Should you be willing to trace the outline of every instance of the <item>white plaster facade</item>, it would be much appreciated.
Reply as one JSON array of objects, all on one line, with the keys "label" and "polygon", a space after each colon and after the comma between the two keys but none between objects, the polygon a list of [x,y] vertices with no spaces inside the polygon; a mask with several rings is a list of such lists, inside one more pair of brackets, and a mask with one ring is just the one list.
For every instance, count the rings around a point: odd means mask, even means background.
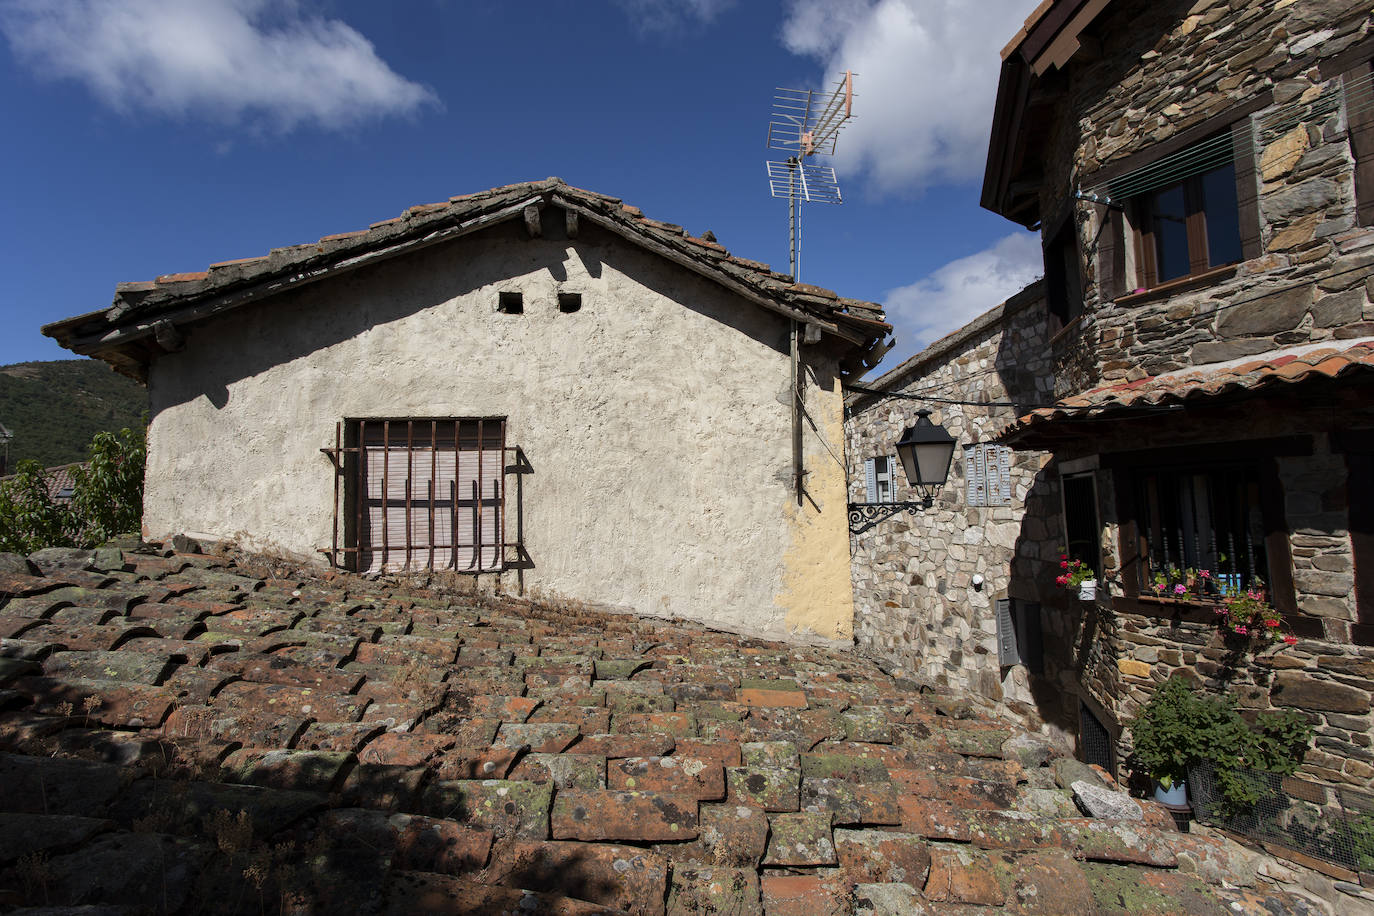
[{"label": "white plaster facade", "polygon": [[[526,589],[758,634],[848,641],[853,617],[845,507],[842,401],[833,342],[802,347],[807,412],[804,445],[808,499],[798,507],[792,487],[789,320],[610,232],[586,225],[576,239],[529,238],[517,220],[318,282],[185,327],[183,348],[148,361],[151,405],[144,527],[152,536],[183,532],[210,538],[251,537],[251,542],[312,554],[331,545],[334,472],[322,448],[334,445],[335,424],[344,418],[505,417],[507,443],[520,446],[533,469],[521,479],[524,541],[534,566],[523,575]],[[524,314],[497,313],[500,291],[523,292]],[[582,309],[567,315],[558,310],[557,292],[580,292]]]}]

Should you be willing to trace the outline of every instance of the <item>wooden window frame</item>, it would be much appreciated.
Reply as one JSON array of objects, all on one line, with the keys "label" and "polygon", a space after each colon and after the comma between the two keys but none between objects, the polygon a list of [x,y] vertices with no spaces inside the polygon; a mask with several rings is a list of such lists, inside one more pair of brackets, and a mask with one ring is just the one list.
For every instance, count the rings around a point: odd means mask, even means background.
[{"label": "wooden window frame", "polygon": [[1046,284],[1046,304],[1052,319],[1057,319],[1057,327],[1052,320],[1051,334],[1065,327],[1085,312],[1084,287],[1076,226],[1072,210],[1045,233],[1042,254]]},{"label": "wooden window frame", "polygon": [[[1255,473],[1259,491],[1260,509],[1268,567],[1270,600],[1298,635],[1322,637],[1321,622],[1299,615],[1292,573],[1292,557],[1284,506],[1284,495],[1276,457],[1288,455],[1311,455],[1311,437],[1299,436],[1207,446],[1207,459],[1198,461],[1198,447],[1168,448],[1103,456],[1103,465],[1112,468],[1118,519],[1118,546],[1123,599],[1117,599],[1118,609],[1157,616],[1171,616],[1152,603],[1160,600],[1141,594],[1143,539],[1139,530],[1140,511],[1136,499],[1136,480],[1142,472],[1204,472],[1224,466],[1245,466]],[[1198,619],[1208,619],[1209,611]]]},{"label": "wooden window frame", "polygon": [[[1081,180],[1082,187],[1097,187],[1217,136],[1229,129],[1233,138],[1233,149],[1250,153],[1234,156],[1238,218],[1243,262],[1263,255],[1258,197],[1258,186],[1252,114],[1273,104],[1273,90],[1265,90],[1253,98],[1229,108],[1149,148],[1110,163]],[[1122,204],[1107,207],[1092,259],[1099,301],[1114,301],[1133,293],[1126,283],[1125,246],[1133,243],[1139,246],[1141,233],[1133,230],[1124,217]],[[1143,283],[1144,271],[1141,259],[1136,257],[1137,288],[1150,289],[1153,284]],[[1133,197],[1123,205],[1135,210]],[[1196,278],[1190,274],[1184,281]]]},{"label": "wooden window frame", "polygon": [[[1132,208],[1136,227],[1136,262],[1141,275],[1141,285],[1146,290],[1194,278],[1240,263],[1245,257],[1243,252],[1241,259],[1215,264],[1211,264],[1207,233],[1207,216],[1203,190],[1203,177],[1214,169],[1160,187],[1133,197],[1127,205]],[[1184,194],[1185,221],[1188,255],[1188,272],[1163,281],[1158,276],[1157,244],[1153,227],[1153,211],[1149,203],[1153,196],[1180,187]],[[1238,201],[1237,212],[1238,220],[1243,216]],[[1244,230],[1240,240],[1244,250]],[[1235,181],[1240,182],[1239,169]]]},{"label": "wooden window frame", "polygon": [[1351,641],[1356,645],[1374,646],[1374,430],[1344,430],[1335,436],[1335,447],[1344,454],[1347,471],[1347,487],[1348,525],[1354,571],[1354,590],[1356,602],[1356,620],[1351,628]]}]

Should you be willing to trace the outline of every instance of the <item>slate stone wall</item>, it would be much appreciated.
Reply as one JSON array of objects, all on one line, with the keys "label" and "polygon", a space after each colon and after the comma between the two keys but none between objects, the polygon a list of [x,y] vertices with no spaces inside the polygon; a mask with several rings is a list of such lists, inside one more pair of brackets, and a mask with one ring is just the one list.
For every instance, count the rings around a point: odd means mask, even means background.
[{"label": "slate stone wall", "polygon": [[[1356,227],[1346,99],[1338,78],[1323,78],[1318,64],[1371,35],[1370,3],[1347,0],[1313,0],[1288,4],[1235,0],[1166,1],[1112,5],[1092,31],[1103,47],[1099,61],[1072,63],[1066,73],[1066,105],[1051,132],[1042,203],[1047,225],[1070,213],[1078,230],[1087,310],[1075,332],[1056,341],[1057,394],[1062,397],[1094,386],[1134,380],[1187,366],[1229,360],[1305,342],[1374,335],[1369,275],[1374,263],[1374,237]],[[1099,168],[1149,148],[1267,91],[1273,103],[1245,117],[1253,147],[1236,153],[1254,161],[1263,254],[1241,264],[1232,274],[1191,290],[1130,295],[1143,285],[1128,243],[1123,297],[1110,301],[1099,287],[1096,253],[1109,208],[1072,198],[1073,189],[1091,186]]]},{"label": "slate stone wall", "polygon": [[[1086,312],[1051,343],[1056,398],[1190,367],[1231,361],[1289,346],[1374,337],[1374,231],[1358,226],[1349,131],[1350,105],[1359,105],[1320,64],[1374,35],[1369,1],[1142,0],[1113,3],[1089,31],[1101,50],[1076,56],[1064,72],[1048,76],[1063,92],[1057,121],[1049,127],[1041,206],[1047,227],[1071,218],[1078,235]],[[1046,613],[1046,651],[1057,656],[1059,685],[1095,702],[1106,716],[1122,759],[1130,752],[1129,722],[1159,684],[1175,673],[1237,696],[1246,709],[1293,705],[1305,712],[1318,730],[1303,770],[1321,782],[1374,787],[1373,649],[1350,645],[1350,624],[1356,619],[1345,463],[1332,438],[1340,427],[1374,425],[1365,390],[1348,384],[1266,399],[1209,412],[1190,405],[1187,417],[1141,419],[1055,452],[1058,463],[1165,445],[1195,445],[1202,460],[1209,444],[1296,434],[1310,436],[1310,454],[1276,458],[1298,607],[1309,628],[1293,647],[1237,655],[1221,637],[1206,608],[1153,607],[1122,600],[1113,472],[1096,471],[1109,590],[1097,604]],[[1231,270],[1193,284],[1144,292],[1128,231],[1123,294],[1112,300],[1101,287],[1098,254],[1109,208],[1074,198],[1075,188],[1092,188],[1094,173],[1266,93],[1273,100],[1238,120],[1245,130],[1237,158],[1253,164],[1260,252]]]},{"label": "slate stone wall", "polygon": [[[1014,452],[1009,505],[983,507],[967,506],[964,446],[990,440],[1017,412],[1009,407],[956,405],[869,396],[852,403],[847,411],[846,436],[851,501],[865,501],[865,459],[894,454],[894,446],[921,406],[932,410],[932,421],[943,425],[959,442],[946,485],[932,506],[912,515],[903,513],[869,523],[852,536],[856,643],[929,683],[1025,705],[1031,701],[1025,667],[1000,668],[995,611],[996,598],[1010,596],[1037,602],[1060,539],[1057,478],[1049,472],[1046,453]],[[869,385],[902,394],[927,393],[940,398],[988,402],[1045,403],[1050,396],[1051,380],[1043,288],[1037,283]],[[897,499],[917,499],[898,470]],[[977,574],[984,578],[980,588],[972,582]]]}]

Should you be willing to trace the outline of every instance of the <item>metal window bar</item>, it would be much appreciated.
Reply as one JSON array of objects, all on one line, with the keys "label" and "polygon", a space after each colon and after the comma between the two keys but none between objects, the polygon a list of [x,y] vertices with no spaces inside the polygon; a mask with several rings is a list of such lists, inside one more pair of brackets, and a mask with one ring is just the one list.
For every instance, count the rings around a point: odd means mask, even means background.
[{"label": "metal window bar", "polygon": [[1258,483],[1247,468],[1231,468],[1197,472],[1158,472],[1149,474],[1137,483],[1141,530],[1145,533],[1145,563],[1141,564],[1140,592],[1151,594],[1155,575],[1173,570],[1208,569],[1219,584],[1233,587],[1249,587],[1267,576],[1268,557],[1264,546]]},{"label": "metal window bar", "polygon": [[[334,448],[321,448],[335,466],[332,546],[325,552],[333,565],[366,572],[393,569],[435,568],[437,558],[448,554],[447,568],[473,573],[494,572],[504,568],[507,548],[522,550],[521,532],[513,542],[505,538],[505,474],[507,465],[518,460],[519,448],[507,444],[504,418],[445,419],[422,418],[431,426],[428,441],[415,442],[413,419],[353,420],[337,423]],[[428,480],[418,481],[428,493],[423,502],[416,499],[416,451],[429,451]],[[400,470],[401,450],[405,450],[405,481],[393,477],[392,452],[397,452],[395,470]],[[352,519],[352,530],[338,524],[341,511]],[[471,500],[459,499],[459,487],[471,493]],[[447,482],[449,491],[447,505],[440,489]],[[404,528],[403,542],[396,542],[395,533]],[[380,462],[380,480],[374,475]],[[468,467],[473,456],[477,466]]]}]

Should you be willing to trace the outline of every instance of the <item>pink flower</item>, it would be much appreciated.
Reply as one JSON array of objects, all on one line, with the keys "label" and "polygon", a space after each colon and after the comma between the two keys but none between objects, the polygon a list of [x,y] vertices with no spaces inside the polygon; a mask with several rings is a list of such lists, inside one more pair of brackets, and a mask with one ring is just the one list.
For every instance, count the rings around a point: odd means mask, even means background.
[{"label": "pink flower", "polygon": [[1238,625],[1234,627],[1234,632],[1239,635],[1247,635],[1248,631],[1247,627],[1243,625]]},{"label": "pink flower", "polygon": [[1296,644],[1297,640],[1296,636],[1292,635],[1285,635],[1284,638],[1284,642],[1289,645],[1293,645]]},{"label": "pink flower", "polygon": [[1225,615],[1227,612],[1225,608],[1221,607],[1217,607],[1213,612],[1217,615]]},{"label": "pink flower", "polygon": [[1068,569],[1069,565],[1068,561],[1066,560],[1061,560],[1061,565],[1060,563],[1062,569]]},{"label": "pink flower", "polygon": [[1187,589],[1185,585],[1181,584],[1175,585],[1173,590],[1175,594],[1179,595],[1183,595],[1187,593]]},{"label": "pink flower", "polygon": [[1272,628],[1276,628],[1280,626],[1280,622],[1278,619],[1274,619],[1270,618],[1265,620],[1265,625]]},{"label": "pink flower", "polygon": [[1199,570],[1199,577],[1206,579],[1206,578],[1210,578],[1210,572],[1207,570]]}]

